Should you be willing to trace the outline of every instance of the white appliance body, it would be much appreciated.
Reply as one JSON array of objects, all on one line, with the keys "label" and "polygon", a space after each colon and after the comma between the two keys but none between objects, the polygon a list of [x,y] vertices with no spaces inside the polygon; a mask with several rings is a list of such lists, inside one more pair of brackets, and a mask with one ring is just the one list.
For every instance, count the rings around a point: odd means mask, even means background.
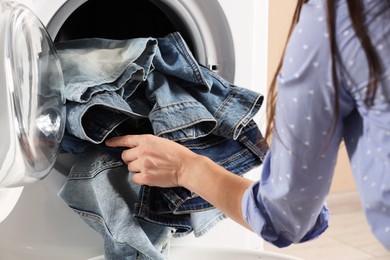
[{"label": "white appliance body", "polygon": [[[232,81],[239,86],[246,87],[265,94],[267,82],[267,39],[268,1],[248,0],[243,1],[231,0],[163,0],[155,1],[151,2],[161,2],[164,10],[170,10],[182,24],[187,33],[199,62],[219,72],[224,77]],[[20,259],[42,260],[49,259],[104,259],[103,242],[100,236],[86,225],[57,195],[66,177],[59,172],[63,165],[59,164],[44,179],[24,187],[15,188],[2,197],[0,192],[0,222],[0,258],[9,260]],[[197,238],[189,236],[171,241],[173,246],[200,245],[235,248],[262,249],[262,241],[256,236],[229,220],[224,220],[204,236]],[[54,40],[69,17],[84,4],[87,0],[18,0],[30,8],[42,22]],[[256,120],[263,131],[265,108],[263,107]],[[260,169],[256,169],[246,175],[250,178],[259,178]],[[109,6],[111,1],[106,1]]]}]

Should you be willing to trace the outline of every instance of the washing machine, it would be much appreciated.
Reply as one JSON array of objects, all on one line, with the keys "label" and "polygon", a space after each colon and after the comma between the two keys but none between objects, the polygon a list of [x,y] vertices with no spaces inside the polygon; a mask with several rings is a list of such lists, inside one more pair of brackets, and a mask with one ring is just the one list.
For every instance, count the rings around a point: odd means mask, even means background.
[{"label": "washing machine", "polygon": [[[91,259],[104,259],[103,239],[85,224],[65,203],[57,194],[66,179],[65,174],[73,164],[68,155],[59,155],[57,151],[64,131],[64,102],[61,92],[61,67],[55,58],[55,42],[81,38],[96,37],[119,39],[139,37],[162,37],[174,31],[179,31],[199,62],[235,84],[266,94],[267,76],[267,39],[268,1],[247,0],[243,1],[231,0],[134,0],[130,1],[112,0],[16,0],[12,2],[0,0],[0,96],[7,97],[0,105],[0,119],[2,123],[0,157],[0,259],[11,260],[27,259],[32,260]],[[253,255],[262,250],[262,239],[227,219],[201,237],[188,236],[172,239],[172,259],[183,259],[183,252],[199,252],[199,247],[229,250],[252,250]],[[264,131],[264,108],[255,120]],[[261,170],[257,168],[248,173],[247,178],[258,179]],[[268,259],[286,259],[281,256],[267,254]],[[48,89],[43,91],[37,87],[46,84]],[[210,256],[217,252],[204,250]]]}]

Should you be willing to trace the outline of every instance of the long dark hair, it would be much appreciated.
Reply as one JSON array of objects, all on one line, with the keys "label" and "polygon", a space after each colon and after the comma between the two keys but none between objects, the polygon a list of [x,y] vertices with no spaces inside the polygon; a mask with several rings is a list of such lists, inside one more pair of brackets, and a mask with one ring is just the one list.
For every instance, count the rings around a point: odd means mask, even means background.
[{"label": "long dark hair", "polygon": [[[346,0],[353,28],[355,31],[357,36],[360,41],[368,62],[369,72],[369,82],[367,87],[367,91],[365,99],[365,103],[368,107],[373,105],[378,83],[382,70],[380,64],[379,58],[368,35],[367,30],[364,24],[364,16],[362,4],[361,0]],[[333,134],[339,114],[339,89],[336,70],[336,63],[338,58],[336,41],[335,8],[335,0],[327,0],[327,19],[329,34],[329,41],[331,54],[332,70],[332,79],[335,90],[335,100],[334,104],[335,108],[335,113],[332,124],[330,126],[330,134]],[[274,128],[274,124],[277,90],[277,76],[282,66],[283,54],[281,59],[271,82],[267,102],[267,125],[265,139],[269,140]],[[298,22],[302,7],[309,0],[298,0],[296,8],[292,19],[292,23],[287,37],[289,38],[295,26]],[[390,1],[385,1],[389,4],[390,4]]]}]

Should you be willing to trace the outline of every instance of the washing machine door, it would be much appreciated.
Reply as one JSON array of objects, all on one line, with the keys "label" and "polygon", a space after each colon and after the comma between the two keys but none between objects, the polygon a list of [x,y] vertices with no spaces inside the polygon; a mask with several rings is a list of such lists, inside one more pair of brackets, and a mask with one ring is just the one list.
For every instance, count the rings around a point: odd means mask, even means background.
[{"label": "washing machine door", "polygon": [[61,68],[51,39],[42,24],[32,11],[23,5],[8,1],[0,1],[0,127],[0,189],[20,186],[43,179],[51,170],[57,157],[60,143],[64,132],[65,112],[64,83]]}]

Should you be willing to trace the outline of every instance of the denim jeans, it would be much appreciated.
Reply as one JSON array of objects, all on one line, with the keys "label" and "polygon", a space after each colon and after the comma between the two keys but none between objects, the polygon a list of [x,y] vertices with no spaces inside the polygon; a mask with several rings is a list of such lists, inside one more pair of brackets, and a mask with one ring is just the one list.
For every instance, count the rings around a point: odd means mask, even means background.
[{"label": "denim jeans", "polygon": [[132,182],[126,166],[121,160],[119,156],[117,158],[103,151],[97,150],[90,153],[81,159],[74,166],[69,174],[67,181],[59,192],[59,196],[91,227],[103,237],[105,246],[105,259],[166,259],[166,249],[173,229],[136,219],[133,215],[133,206],[138,199],[139,187]]},{"label": "denim jeans", "polygon": [[[153,68],[152,59],[157,48],[157,40],[149,38],[138,38],[123,41],[102,39],[84,39],[65,42],[56,45],[64,75],[65,87],[65,94],[67,101],[66,129],[69,134],[86,141],[97,144],[102,142],[113,129],[129,118],[140,119],[147,118],[147,113],[143,111],[149,106],[143,102],[140,106],[136,106],[138,97],[137,88]],[[129,96],[134,96],[135,103],[131,106],[124,100]]]},{"label": "denim jeans", "polygon": [[[135,122],[148,119],[151,123],[155,135],[176,141],[186,141],[214,134],[229,138],[236,139],[245,125],[249,123],[262,104],[263,96],[248,89],[235,86],[226,81],[210,70],[199,65],[193,57],[179,33],[174,33],[162,38],[157,39],[157,48],[154,40],[141,38],[125,41],[116,41],[112,42],[101,39],[88,39],[66,42],[59,45],[59,57],[64,70],[67,98],[67,131],[78,138],[98,144],[103,142],[111,131],[129,117]],[[136,45],[137,54],[127,56],[132,58],[115,60],[119,69],[112,68],[113,64],[109,66],[109,73],[104,73],[105,67],[94,70],[88,67],[92,64],[107,63],[107,54],[113,52],[113,59],[120,55],[122,49],[128,50],[130,44]],[[133,78],[134,74],[122,68],[140,68],[141,75]],[[111,75],[117,75],[111,71],[118,71],[122,72],[117,80]],[[73,82],[78,78],[80,82]],[[79,58],[75,59],[76,54]]]},{"label": "denim jeans", "polygon": [[[112,151],[101,143],[110,136],[137,133],[151,133],[180,143],[197,153],[205,155],[234,173],[240,175],[261,164],[266,148],[262,146],[263,137],[252,119],[262,104],[263,96],[248,89],[235,86],[221,78],[215,73],[197,63],[179,33],[174,33],[156,40],[139,38],[124,42],[118,41],[110,42],[100,39],[87,39],[61,44],[59,58],[64,65],[65,81],[69,80],[69,87],[77,83],[81,89],[75,93],[69,93],[67,107],[67,132],[62,147],[65,151],[80,154],[87,153],[91,147],[98,146],[112,154],[118,153],[118,149]],[[133,213],[140,221],[145,220],[156,224],[175,228],[177,232],[185,234],[195,229],[199,234],[214,224],[203,220],[201,216],[210,216],[210,214],[195,214],[200,211],[215,212],[216,219],[220,219],[222,215],[203,199],[183,188],[171,188],[165,189],[142,186]],[[137,54],[127,55],[132,58],[116,60],[121,72],[119,79],[109,77],[112,73],[95,74],[95,70],[87,69],[87,75],[73,75],[84,74],[83,67],[103,61],[103,56],[113,48],[113,53],[122,52],[130,42],[141,48],[136,48]],[[133,69],[128,73],[123,68],[142,68],[135,73]],[[91,46],[86,55],[82,55],[86,46]],[[85,81],[73,82],[73,78],[83,78]],[[80,55],[80,59],[74,59],[73,52]],[[117,71],[110,66],[111,71]]]},{"label": "denim jeans", "polygon": [[120,95],[130,95],[136,88],[139,83],[145,79],[152,67],[152,59],[157,48],[157,43],[156,39],[150,38],[140,38],[125,40],[116,40],[95,38],[93,39],[82,39],[56,43],[56,48],[64,74],[65,88],[65,96],[67,100],[82,103],[88,102],[94,94],[105,91],[118,91]]}]

